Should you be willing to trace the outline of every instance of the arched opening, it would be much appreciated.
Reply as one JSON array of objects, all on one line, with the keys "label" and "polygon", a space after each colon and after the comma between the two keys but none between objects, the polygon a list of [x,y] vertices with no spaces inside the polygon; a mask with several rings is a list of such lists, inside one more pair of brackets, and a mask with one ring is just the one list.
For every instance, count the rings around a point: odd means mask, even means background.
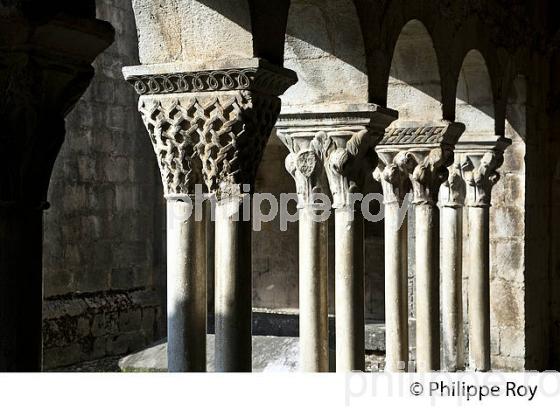
[{"label": "arched opening", "polygon": [[[432,38],[424,24],[418,20],[411,20],[403,27],[395,44],[389,76],[387,94],[387,106],[399,112],[399,117],[392,126],[412,127],[441,122],[443,116],[442,111],[442,97],[441,82],[437,57]],[[414,213],[409,210],[407,214],[408,235],[408,312],[410,317],[415,317],[415,222]],[[378,233],[380,242],[384,236],[383,224],[378,223]],[[382,244],[378,255],[382,255]]]},{"label": "arched opening", "polygon": [[436,52],[430,35],[423,23],[418,20],[411,20],[402,29],[395,46],[389,77],[387,97],[387,106],[399,112],[399,123],[415,121],[427,122],[441,120],[442,116],[441,99],[441,83]]},{"label": "arched opening", "polygon": [[[282,95],[282,112],[302,113],[312,109],[322,113],[337,104],[368,103],[368,84],[365,54],[359,20],[353,2],[349,0],[292,0],[288,15],[284,51],[284,66],[296,72],[299,81]],[[262,224],[262,231],[253,233],[253,306],[257,309],[275,310],[285,312],[295,312],[298,307],[299,294],[298,279],[298,223],[288,223],[286,231],[281,231],[278,218],[271,222]],[[276,136],[272,135],[267,146],[257,175],[256,192],[272,193],[278,198],[281,193],[295,193],[294,181],[285,168],[284,161],[289,152]],[[329,299],[334,301],[334,264],[330,263],[329,274]],[[332,225],[329,230],[330,240],[329,258],[332,262],[334,231]],[[369,300],[370,291],[374,286],[366,282],[366,300]],[[289,213],[296,213],[295,203],[289,202]],[[371,305],[366,301],[366,311],[372,311]],[[334,306],[331,302],[331,313]]]},{"label": "arched opening", "polygon": [[491,80],[484,57],[478,50],[470,50],[465,57],[460,72],[457,85],[456,108],[456,121],[465,124],[466,130],[459,141],[465,141],[474,138],[488,138],[494,140],[495,136],[494,105]]}]

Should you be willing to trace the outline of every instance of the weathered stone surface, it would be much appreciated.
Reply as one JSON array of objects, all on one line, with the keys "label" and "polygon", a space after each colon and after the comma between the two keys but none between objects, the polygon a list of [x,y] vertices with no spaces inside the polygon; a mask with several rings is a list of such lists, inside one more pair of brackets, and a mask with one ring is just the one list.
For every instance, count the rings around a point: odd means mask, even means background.
[{"label": "weathered stone surface", "polygon": [[[45,217],[44,285],[45,367],[58,367],[116,352],[125,353],[153,341],[154,329],[161,333],[161,312],[154,313],[161,302],[151,287],[158,272],[155,268],[160,247],[159,236],[162,227],[156,225],[155,216],[161,210],[158,206],[159,184],[154,183],[156,165],[148,138],[140,138],[145,132],[135,110],[136,98],[134,92],[122,79],[120,69],[124,65],[137,63],[137,39],[131,5],[117,0],[105,0],[97,3],[97,14],[116,26],[116,42],[95,61],[96,74],[89,89],[68,118],[66,124],[66,142],[55,165],[49,195],[52,206]],[[150,306],[151,313],[141,320],[142,310]],[[120,334],[128,336],[112,341]],[[137,293],[134,289],[146,289]],[[59,327],[54,331],[53,323]]]}]

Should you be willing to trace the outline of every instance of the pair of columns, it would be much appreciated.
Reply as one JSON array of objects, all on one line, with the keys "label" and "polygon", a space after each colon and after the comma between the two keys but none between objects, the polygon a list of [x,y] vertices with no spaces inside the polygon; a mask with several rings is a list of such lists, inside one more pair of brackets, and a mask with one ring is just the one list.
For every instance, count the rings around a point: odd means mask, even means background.
[{"label": "pair of columns", "polygon": [[[140,95],[139,109],[154,147],[161,173],[167,205],[168,371],[206,371],[206,283],[208,274],[215,274],[215,371],[252,371],[251,311],[252,289],[250,210],[244,209],[247,195],[251,193],[264,148],[280,111],[280,94],[297,81],[296,74],[257,58],[206,64],[204,70],[185,64],[148,65],[124,68],[124,75]],[[207,272],[206,229],[209,216],[208,206],[201,202],[202,193],[216,200],[214,219],[214,272]]]},{"label": "pair of columns", "polygon": [[[489,249],[489,209],[491,205],[491,192],[499,177],[497,170],[503,162],[503,153],[512,140],[501,137],[477,142],[461,142],[456,146],[454,163],[449,169],[449,177],[442,186],[441,204],[442,222],[441,236],[443,257],[441,270],[442,296],[442,366],[445,371],[454,371],[463,369],[465,364],[463,330],[462,293],[462,266],[466,266],[468,279],[469,367],[476,371],[491,371],[490,348],[490,272]],[[467,235],[463,235],[463,214],[467,220]]]},{"label": "pair of columns", "polygon": [[[374,175],[382,184],[385,200],[385,276],[387,371],[408,371],[408,277],[407,266],[408,240],[407,225],[402,208],[406,194],[412,191],[415,216],[416,332],[416,370],[422,372],[438,370],[455,371],[463,368],[462,266],[463,255],[462,208],[466,203],[469,226],[467,264],[469,271],[469,318],[471,366],[477,370],[490,370],[489,227],[490,190],[497,180],[496,170],[503,160],[503,152],[509,140],[501,138],[492,143],[456,144],[464,129],[462,124],[453,123],[394,128],[389,129],[376,149],[381,161]],[[440,279],[441,283],[441,324],[443,338],[440,342]],[[437,207],[439,196],[441,211]]]},{"label": "pair of columns", "polygon": [[[365,370],[364,341],[364,223],[360,202],[353,195],[361,192],[375,165],[374,147],[383,134],[384,130],[396,117],[396,112],[371,104],[353,104],[321,107],[307,107],[299,112],[287,112],[282,114],[277,124],[277,134],[290,152],[286,159],[286,168],[295,180],[298,197],[299,219],[299,282],[300,370],[308,372],[324,372],[329,370],[329,356],[327,279],[328,275],[327,251],[328,243],[328,216],[331,206],[334,210],[335,234],[335,289],[336,371]],[[328,194],[328,209],[317,194]]]}]

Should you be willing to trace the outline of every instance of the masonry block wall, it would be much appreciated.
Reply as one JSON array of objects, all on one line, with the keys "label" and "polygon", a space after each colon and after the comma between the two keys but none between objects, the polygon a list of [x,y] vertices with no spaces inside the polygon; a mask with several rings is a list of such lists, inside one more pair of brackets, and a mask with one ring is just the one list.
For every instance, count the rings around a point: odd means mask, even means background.
[{"label": "masonry block wall", "polygon": [[130,2],[119,0],[99,0],[97,4],[97,17],[110,22],[116,30],[115,43],[95,60],[95,77],[89,89],[66,120],[66,139],[54,170],[49,193],[50,208],[45,215],[44,280],[44,367],[52,368],[111,355],[120,355],[140,349],[162,335],[161,298],[155,290],[161,270],[161,186],[150,142],[136,109],[135,91],[122,79],[121,66],[138,64],[136,30]]}]

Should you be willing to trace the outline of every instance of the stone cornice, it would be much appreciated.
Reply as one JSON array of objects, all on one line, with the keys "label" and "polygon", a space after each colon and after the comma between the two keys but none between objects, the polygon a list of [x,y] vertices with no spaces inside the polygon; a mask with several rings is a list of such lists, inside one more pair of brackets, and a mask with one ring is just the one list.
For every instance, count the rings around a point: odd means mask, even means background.
[{"label": "stone cornice", "polygon": [[383,137],[378,145],[381,149],[385,146],[400,150],[415,147],[434,147],[444,145],[454,145],[465,129],[464,125],[460,123],[435,123],[433,124],[428,124],[405,126],[391,127],[386,129]]},{"label": "stone cornice", "polygon": [[133,85],[137,93],[141,95],[181,93],[218,92],[246,90],[268,95],[279,96],[288,88],[297,82],[297,76],[293,71],[273,65],[261,59],[244,59],[242,60],[226,60],[204,65],[182,64],[166,64],[135,66],[123,68],[123,73],[127,81]]}]

